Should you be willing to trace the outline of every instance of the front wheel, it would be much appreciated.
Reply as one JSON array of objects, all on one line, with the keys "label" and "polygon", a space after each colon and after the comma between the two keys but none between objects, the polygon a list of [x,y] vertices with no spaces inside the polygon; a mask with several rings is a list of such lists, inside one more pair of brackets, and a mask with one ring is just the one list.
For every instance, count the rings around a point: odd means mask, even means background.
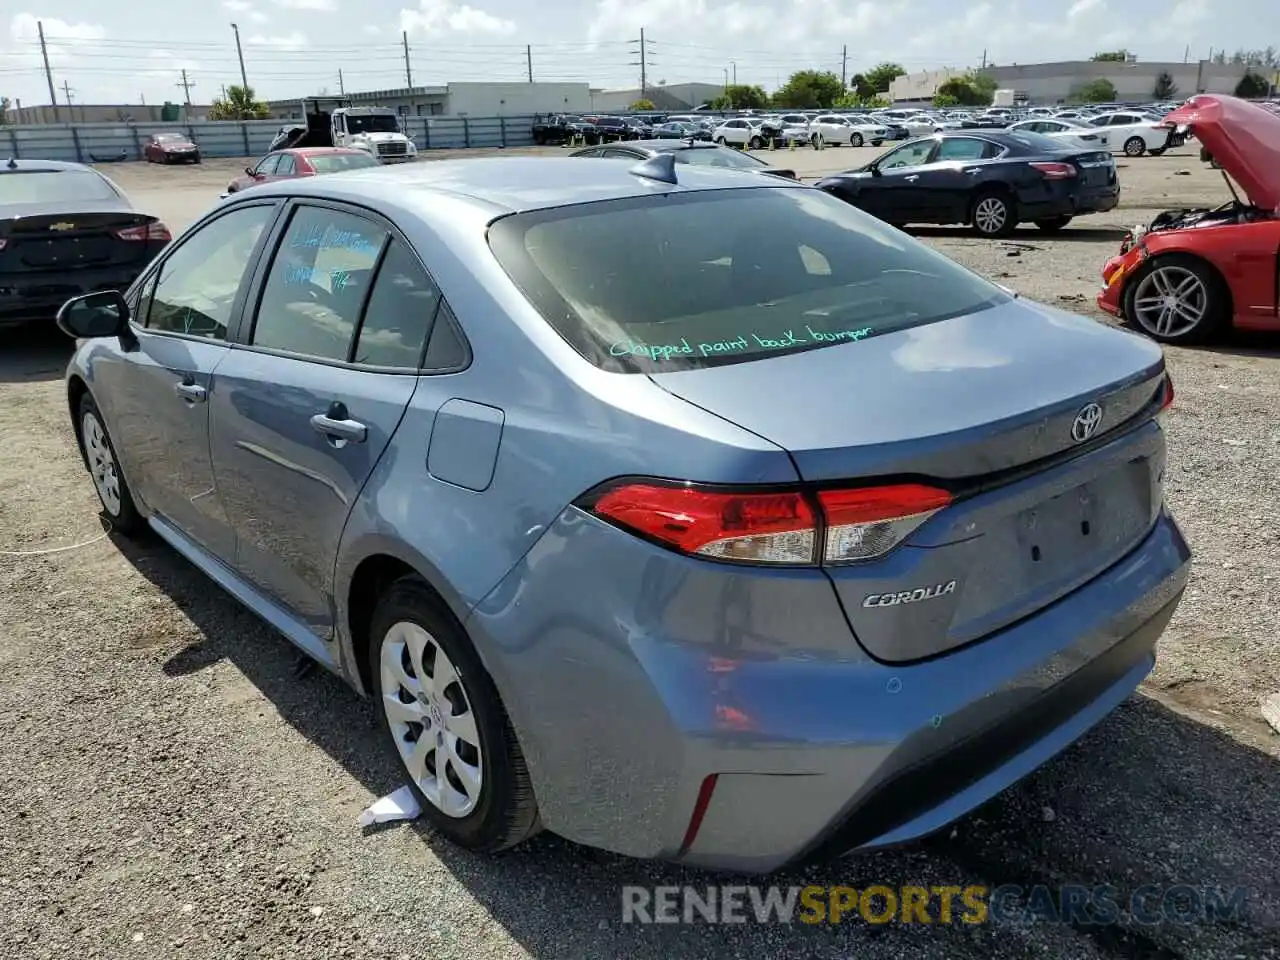
[{"label": "front wheel", "polygon": [[860,132],[853,132],[850,138],[850,147],[859,147],[863,146],[864,140]]},{"label": "front wheel", "polygon": [[536,804],[523,755],[498,693],[461,626],[420,579],[410,575],[395,582],[377,604],[372,623],[369,666],[374,696],[380,701],[382,726],[427,817],[442,834],[461,847],[480,852],[496,852],[520,843],[539,829]]},{"label": "front wheel", "polygon": [[1043,231],[1048,232],[1056,232],[1060,231],[1068,225],[1073,219],[1071,215],[1064,215],[1062,216],[1042,219],[1034,221],[1036,226]]},{"label": "front wheel", "polygon": [[764,146],[764,142],[762,138],[758,136],[752,136],[749,141],[748,144],[749,149],[754,150],[760,150]]},{"label": "front wheel", "polygon": [[1147,148],[1144,140],[1140,137],[1134,136],[1125,141],[1123,148],[1125,155],[1131,157],[1141,157]]},{"label": "front wheel", "polygon": [[1163,147],[1159,148],[1153,148],[1148,151],[1151,156],[1155,157],[1159,157],[1165,153],[1167,148]]},{"label": "front wheel", "polygon": [[105,514],[112,528],[128,538],[135,538],[144,532],[146,524],[137,510],[128,485],[121,471],[114,446],[108,434],[100,412],[92,398],[86,392],[79,405],[79,438],[81,449]]},{"label": "front wheel", "polygon": [[1217,336],[1230,321],[1230,295],[1225,283],[1213,269],[1197,257],[1175,254],[1153,258],[1129,285],[1124,297],[1124,315],[1129,322],[1158,342],[1183,345],[1209,342]]},{"label": "front wheel", "polygon": [[978,196],[974,203],[971,218],[971,222],[976,232],[982,236],[995,238],[1008,236],[1012,234],[1017,224],[1013,203],[1005,193],[987,192]]},{"label": "front wheel", "polygon": [[724,136],[720,136],[716,138],[716,143],[721,146],[727,146],[727,141]]}]

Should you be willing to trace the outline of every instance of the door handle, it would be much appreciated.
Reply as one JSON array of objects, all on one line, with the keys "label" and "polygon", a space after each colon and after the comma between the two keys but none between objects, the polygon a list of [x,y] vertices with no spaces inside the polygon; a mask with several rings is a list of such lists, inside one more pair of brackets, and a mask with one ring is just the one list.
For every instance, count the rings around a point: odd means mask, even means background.
[{"label": "door handle", "polygon": [[963,172],[969,175],[976,175],[980,173],[982,168],[971,167],[973,168],[965,168]]},{"label": "door handle", "polygon": [[365,424],[350,418],[347,408],[340,402],[333,402],[326,414],[316,414],[309,419],[314,430],[330,439],[358,443],[366,442],[368,430]]},{"label": "door handle", "polygon": [[192,380],[186,379],[174,385],[174,389],[178,396],[190,403],[203,403],[206,399],[207,393],[206,388],[193,382]]},{"label": "door handle", "polygon": [[919,179],[919,175],[908,175],[903,178],[905,182],[914,182]]}]

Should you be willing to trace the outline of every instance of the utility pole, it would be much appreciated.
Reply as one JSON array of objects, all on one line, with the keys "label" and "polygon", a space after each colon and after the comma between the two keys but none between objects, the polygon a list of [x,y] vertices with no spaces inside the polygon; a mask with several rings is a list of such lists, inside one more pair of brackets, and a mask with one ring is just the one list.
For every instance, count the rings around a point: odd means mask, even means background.
[{"label": "utility pole", "polygon": [[240,36],[237,24],[233,23],[231,24],[234,34],[236,47],[242,84],[246,98],[249,90]]},{"label": "utility pole", "polygon": [[533,77],[533,72],[531,52],[531,45],[526,45],[526,52],[528,83],[532,84],[534,82]]},{"label": "utility pole", "polygon": [[736,60],[730,60],[732,75],[733,86],[737,86],[736,67]]},{"label": "utility pole", "polygon": [[340,68],[338,71],[338,83],[339,87],[340,95],[345,96],[345,91],[343,73]]},{"label": "utility pole", "polygon": [[1189,55],[1190,49],[1188,44],[1184,51],[1184,64],[1189,63]]},{"label": "utility pole", "polygon": [[640,67],[640,83],[641,97],[645,98],[647,91],[647,70],[650,65],[648,61],[648,43],[645,36],[645,29],[641,28],[639,41],[633,40],[627,42],[633,45],[638,43],[639,55],[638,61],[632,61],[630,65]]},{"label": "utility pole", "polygon": [[55,123],[60,122],[59,110],[47,50],[42,21],[38,21],[37,26],[44,67]]},{"label": "utility pole", "polygon": [[73,99],[72,101],[73,90],[69,86],[69,82],[64,80],[63,84],[63,88],[68,109],[70,119],[74,120],[74,116],[72,108]]},{"label": "utility pole", "polygon": [[409,44],[408,45],[407,31],[402,31],[402,41],[403,45],[407,87],[412,91],[413,85]]},{"label": "utility pole", "polygon": [[182,80],[174,85],[184,89],[184,102],[188,109],[191,105],[190,88],[196,85],[194,81],[188,81],[187,72],[184,67],[181,72]]},{"label": "utility pole", "polygon": [[842,65],[841,78],[842,90],[847,89],[847,45],[844,45],[842,49]]}]

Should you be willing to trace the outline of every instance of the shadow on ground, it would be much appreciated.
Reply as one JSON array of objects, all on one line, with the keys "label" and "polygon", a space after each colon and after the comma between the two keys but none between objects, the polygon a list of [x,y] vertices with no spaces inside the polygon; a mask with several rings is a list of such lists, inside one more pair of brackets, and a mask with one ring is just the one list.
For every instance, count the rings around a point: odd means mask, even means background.
[{"label": "shadow on ground", "polygon": [[47,321],[11,329],[0,328],[0,383],[38,382],[62,378],[75,343],[55,326],[51,316]]},{"label": "shadow on ground", "polygon": [[[911,847],[783,872],[767,880],[784,886],[809,884],[1002,886],[1113,885],[1122,908],[1146,886],[1247,887],[1247,917],[1234,921],[1146,924],[1126,909],[1116,924],[988,924],[983,926],[849,923],[818,928],[799,923],[758,930],[773,957],[841,957],[921,955],[926,944],[951,956],[1139,957],[1154,960],[1280,956],[1280,830],[1280,767],[1274,758],[1138,695],[1066,753],[944,834]],[[375,829],[413,829],[496,920],[535,957],[606,957],[735,956],[750,931],[705,925],[622,925],[620,887],[761,882],[629,859],[580,847],[545,833],[517,849],[492,859],[469,854],[440,839],[422,820]],[[402,784],[397,764],[379,744],[374,707],[324,670],[308,669],[288,643],[211,584],[204,576],[159,541],[117,544],[135,568],[177,602],[203,634],[203,640],[172,655],[162,669],[177,679],[226,658],[275,705],[283,719],[333,758],[373,795],[382,795]]]}]

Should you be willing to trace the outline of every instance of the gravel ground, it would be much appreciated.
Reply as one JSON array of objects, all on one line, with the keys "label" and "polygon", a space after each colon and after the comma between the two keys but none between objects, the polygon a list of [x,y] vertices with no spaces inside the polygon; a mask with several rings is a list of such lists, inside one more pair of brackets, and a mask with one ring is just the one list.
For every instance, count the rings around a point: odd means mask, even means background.
[{"label": "gravel ground", "polygon": [[[1257,715],[1259,698],[1280,687],[1277,617],[1280,478],[1280,337],[1260,338],[1210,350],[1169,350],[1178,396],[1170,418],[1169,499],[1198,555],[1193,583],[1161,646],[1161,662],[1144,689],[1076,747],[941,837],[919,846],[774,878],[779,884],[1112,884],[1127,893],[1146,883],[1248,887],[1249,919],[1235,924],[1142,926],[1126,915],[1119,926],[1037,924],[1027,927],[889,926],[622,926],[622,884],[708,884],[706,876],[586,850],[546,835],[499,859],[476,858],[440,842],[421,824],[391,825],[361,834],[354,817],[370,800],[398,785],[395,768],[383,758],[371,707],[322,672],[298,677],[293,649],[168,549],[102,538],[94,493],[75,455],[60,388],[68,347],[52,333],[7,337],[0,354],[0,589],[0,793],[5,799],[0,837],[0,958],[365,958],[900,958],[1280,958],[1280,775],[1280,741]],[[1025,295],[1091,314],[1100,265],[1117,247],[1121,230],[1166,206],[1217,201],[1225,195],[1220,178],[1184,152],[1123,162],[1124,206],[1111,214],[1081,220],[1052,240],[1029,228],[1007,243],[982,242],[955,230],[921,230],[928,243]],[[110,173],[142,204],[180,228],[198,216],[245,161],[209,161],[198,169],[113,165]],[[802,176],[813,177],[862,162],[875,151],[843,149],[791,155]],[[86,542],[65,552],[13,556]]]}]

